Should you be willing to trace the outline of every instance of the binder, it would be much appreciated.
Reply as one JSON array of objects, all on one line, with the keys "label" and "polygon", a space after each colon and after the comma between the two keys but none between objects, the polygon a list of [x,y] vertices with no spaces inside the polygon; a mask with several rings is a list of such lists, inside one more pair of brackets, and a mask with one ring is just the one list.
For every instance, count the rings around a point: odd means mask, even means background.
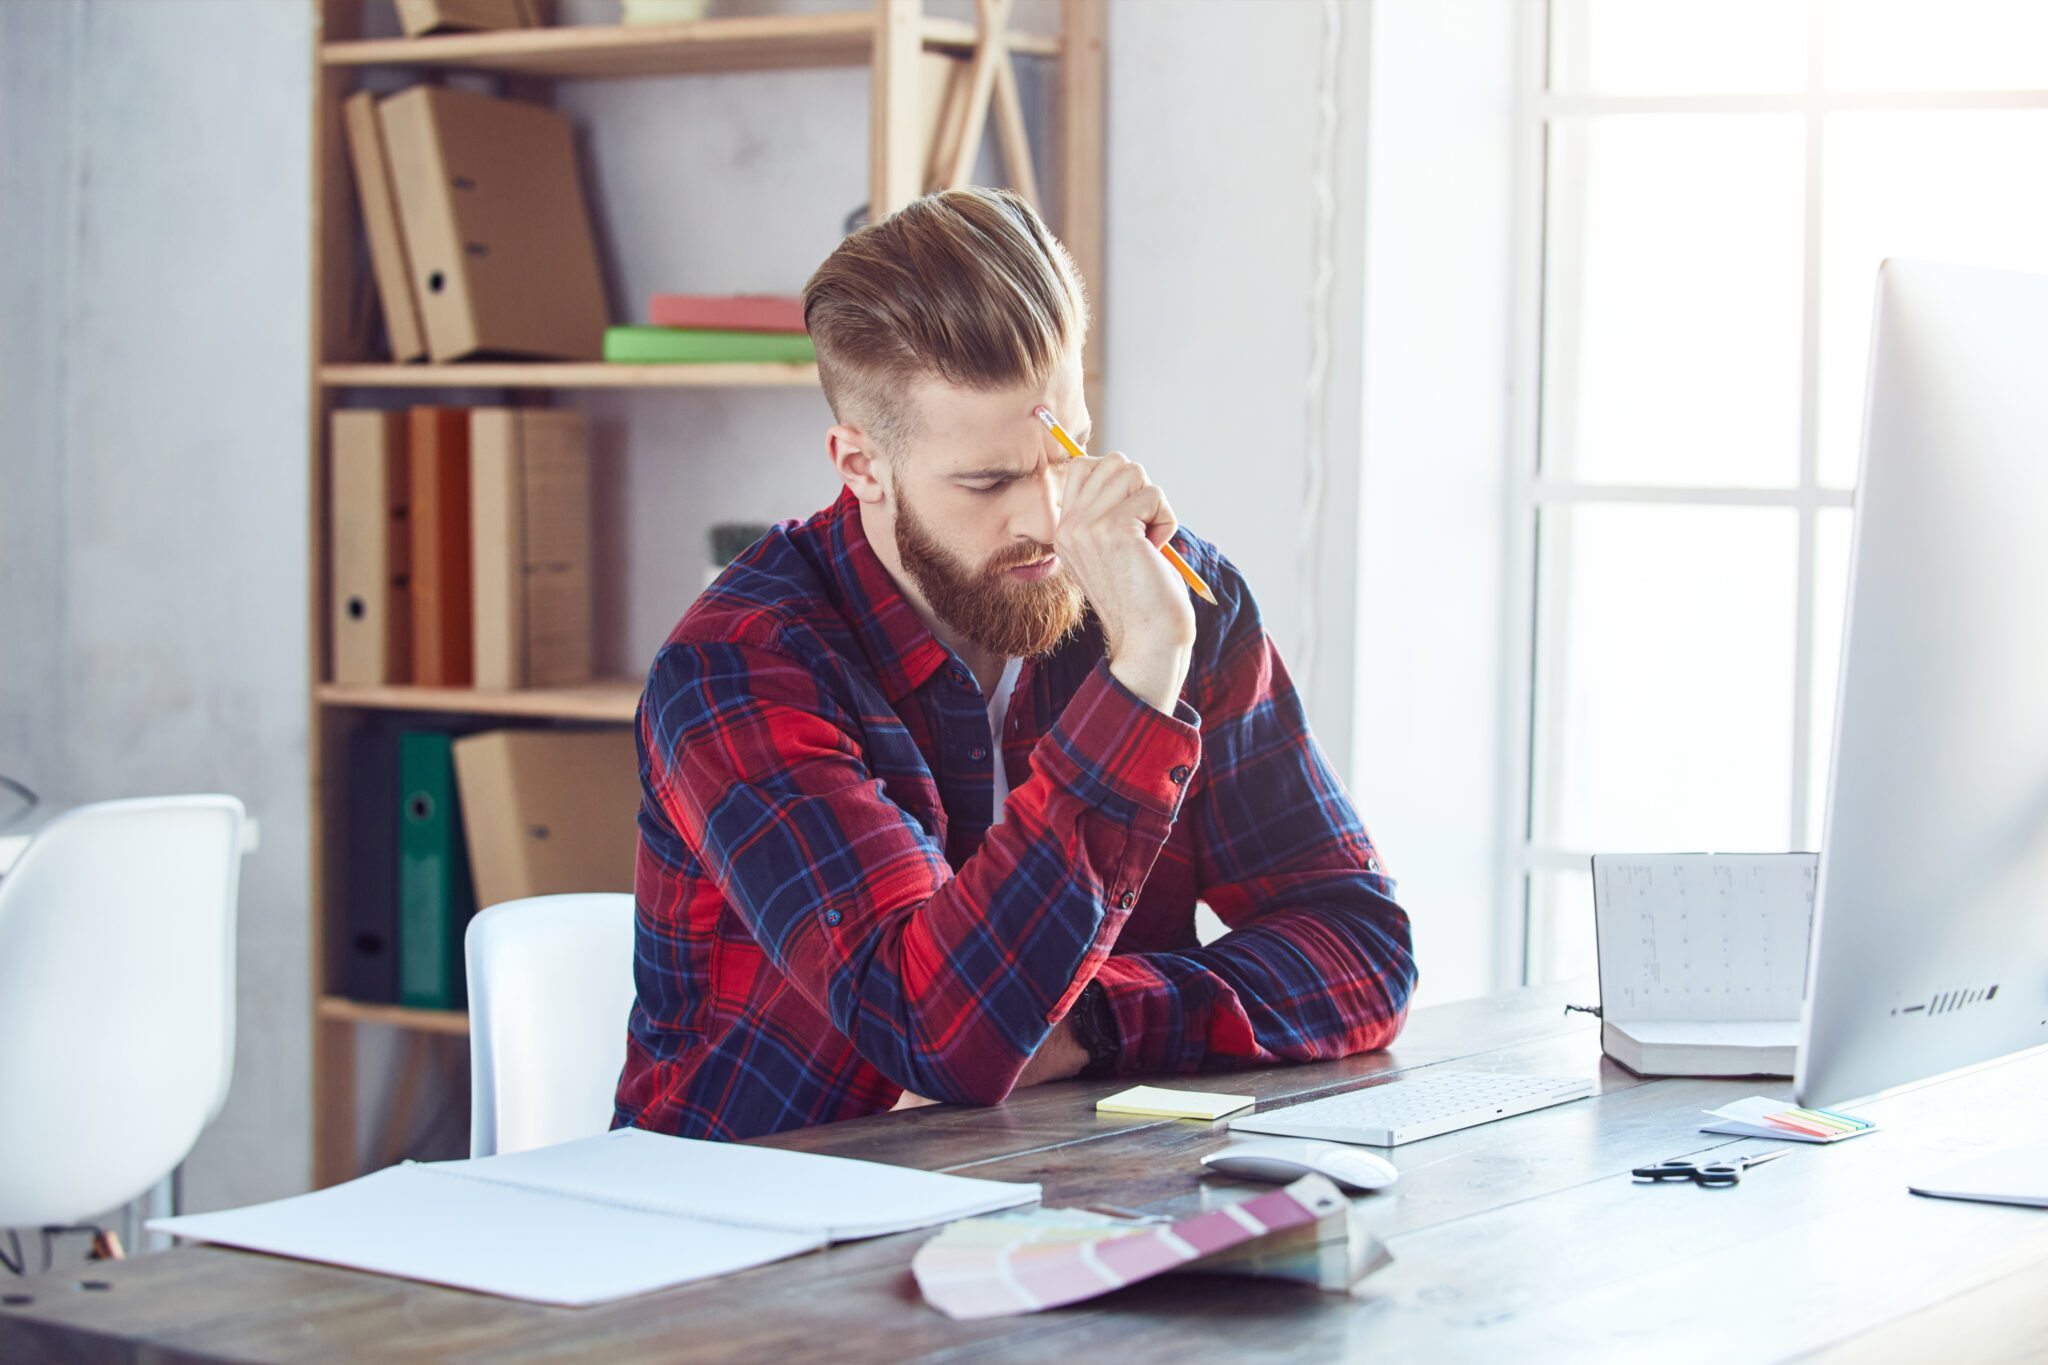
[{"label": "binder", "polygon": [[398,1004],[399,747],[397,733],[373,720],[348,734],[343,846],[350,851],[344,866],[342,890],[342,991],[349,999],[374,1004]]},{"label": "binder", "polygon": [[405,37],[414,38],[434,32],[503,29],[540,26],[535,0],[396,0],[395,6]]},{"label": "binder", "polygon": [[470,476],[468,411],[461,408],[415,407],[409,413],[410,500],[408,514],[411,549],[410,571],[413,677],[422,686],[469,687],[473,678],[472,572],[470,533]]},{"label": "binder", "polygon": [[564,409],[477,409],[470,413],[474,682],[480,689],[565,686],[588,681],[592,670],[590,481],[585,419],[580,412]]},{"label": "binder", "polygon": [[474,904],[452,760],[451,737],[443,732],[404,732],[399,739],[398,975],[401,1004],[415,1008],[458,1009],[466,1005],[463,935]]},{"label": "binder", "polygon": [[336,410],[330,419],[330,635],[334,682],[373,685],[408,681],[412,649],[407,570],[410,553],[406,511],[410,494],[402,414],[372,410]]},{"label": "binder", "polygon": [[598,359],[607,318],[603,286],[577,170],[572,126],[552,108],[421,84],[384,99],[378,106],[428,351],[436,364],[483,353],[569,359]]},{"label": "binder", "polygon": [[393,360],[414,362],[426,355],[417,303],[413,295],[409,266],[390,181],[390,172],[374,96],[366,91],[351,95],[343,104],[345,134],[369,246],[372,267]]},{"label": "binder", "polygon": [[630,729],[597,730],[498,730],[463,737],[453,745],[464,829],[480,907],[529,896],[564,893],[633,890],[641,793],[636,745]]}]

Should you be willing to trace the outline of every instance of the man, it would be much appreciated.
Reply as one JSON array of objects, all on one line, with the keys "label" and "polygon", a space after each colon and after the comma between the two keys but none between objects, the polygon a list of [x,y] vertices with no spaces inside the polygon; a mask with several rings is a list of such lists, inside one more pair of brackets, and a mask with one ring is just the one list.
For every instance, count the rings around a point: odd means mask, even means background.
[{"label": "man", "polygon": [[[1322,757],[1244,581],[1217,549],[1179,529],[1163,492],[1122,454],[1070,461],[1033,413],[1042,404],[1086,445],[1081,364],[1087,309],[1070,257],[1025,203],[1004,192],[961,190],[927,197],[844,240],[808,283],[804,304],[834,422],[826,437],[841,496],[810,520],[776,526],[690,608],[654,661],[638,716],[643,784],[634,1008],[615,1124],[732,1140],[928,1100],[993,1105],[1019,1086],[1082,1074],[1150,1073],[1322,1059],[1385,1046],[1399,1030],[1414,980],[1407,919],[1346,796]],[[1158,548],[1170,539],[1220,601],[1198,604]],[[1194,934],[1198,898],[1233,930],[1205,948]]]}]

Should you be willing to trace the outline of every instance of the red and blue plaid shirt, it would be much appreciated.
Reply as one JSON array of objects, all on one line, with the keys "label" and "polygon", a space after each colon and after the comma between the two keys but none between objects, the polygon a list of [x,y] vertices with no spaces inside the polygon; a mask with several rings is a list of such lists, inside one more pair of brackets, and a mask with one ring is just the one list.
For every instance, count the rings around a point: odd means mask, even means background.
[{"label": "red and blue plaid shirt", "polygon": [[[1182,531],[1177,545],[1221,603],[1196,602],[1197,638],[1184,695],[1173,717],[1147,706],[1110,675],[1093,624],[1053,654],[1024,662],[999,739],[974,675],[913,612],[864,537],[855,500],[845,495],[809,521],[776,526],[690,608],[655,659],[637,717],[644,796],[637,870],[636,990],[614,1123],[693,1137],[736,1139],[888,1110],[906,1090],[943,1102],[998,1103],[1088,981],[1102,983],[1121,1038],[1115,1070],[1136,1073],[1326,1059],[1387,1045],[1399,1030],[1415,977],[1407,920],[1352,805],[1310,734],[1300,704],[1242,578],[1214,548]],[[1232,931],[1201,947],[1193,913],[1205,901]],[[1002,823],[992,824],[993,762],[1002,761],[1011,786]]]}]

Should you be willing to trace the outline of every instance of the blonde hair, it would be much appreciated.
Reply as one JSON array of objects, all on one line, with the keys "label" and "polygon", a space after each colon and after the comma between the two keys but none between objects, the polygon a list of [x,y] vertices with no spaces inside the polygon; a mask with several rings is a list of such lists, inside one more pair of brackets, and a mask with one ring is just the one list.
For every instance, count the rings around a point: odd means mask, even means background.
[{"label": "blonde hair", "polygon": [[837,420],[869,430],[887,447],[914,435],[914,413],[903,398],[913,379],[932,375],[954,386],[984,391],[1040,382],[1085,339],[1090,315],[1083,285],[1071,257],[1027,202],[1006,189],[965,188],[928,195],[845,238],[812,275],[804,290],[805,323],[816,347],[823,390]]}]

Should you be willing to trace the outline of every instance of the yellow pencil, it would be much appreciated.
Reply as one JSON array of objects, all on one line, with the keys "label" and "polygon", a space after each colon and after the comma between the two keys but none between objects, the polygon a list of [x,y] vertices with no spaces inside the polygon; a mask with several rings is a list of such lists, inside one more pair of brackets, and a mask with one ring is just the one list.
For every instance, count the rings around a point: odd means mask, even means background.
[{"label": "yellow pencil", "polygon": [[[1169,542],[1159,546],[1160,551],[1179,573],[1193,592],[1211,605],[1217,605],[1217,600],[1206,583],[1185,561]],[[1086,458],[1086,453],[1061,426],[1045,406],[1034,407],[1033,412],[1072,458]]]}]

